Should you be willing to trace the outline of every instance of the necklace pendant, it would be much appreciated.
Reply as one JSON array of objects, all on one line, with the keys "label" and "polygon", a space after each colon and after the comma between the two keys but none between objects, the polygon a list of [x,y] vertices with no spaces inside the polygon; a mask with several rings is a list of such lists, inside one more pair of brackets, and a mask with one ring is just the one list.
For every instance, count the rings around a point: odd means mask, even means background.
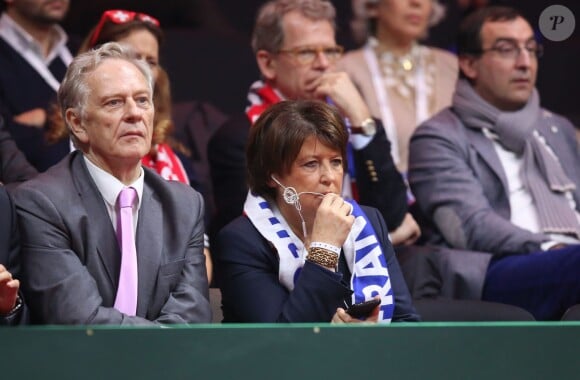
[{"label": "necklace pendant", "polygon": [[413,63],[410,58],[406,58],[402,60],[401,63],[402,68],[406,71],[411,71],[413,68]]}]

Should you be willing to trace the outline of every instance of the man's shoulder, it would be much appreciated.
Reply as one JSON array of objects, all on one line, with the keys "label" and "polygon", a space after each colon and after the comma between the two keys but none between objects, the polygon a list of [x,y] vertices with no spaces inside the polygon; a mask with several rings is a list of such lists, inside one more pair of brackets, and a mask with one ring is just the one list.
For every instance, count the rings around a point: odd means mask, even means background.
[{"label": "man's shoulder", "polygon": [[557,144],[561,143],[568,146],[573,150],[577,150],[578,145],[576,143],[576,133],[577,129],[572,122],[565,117],[556,113],[547,110],[542,107],[541,115],[542,121],[540,124],[540,133],[552,143]]},{"label": "man's shoulder", "polygon": [[18,185],[11,193],[15,204],[17,208],[24,208],[32,211],[44,209],[57,209],[63,212],[67,212],[75,208],[75,202],[83,202],[82,198],[77,196],[80,192],[79,185],[83,180],[83,175],[79,172],[73,172],[72,167],[71,156],[69,155],[45,172],[39,174],[33,178]]},{"label": "man's shoulder", "polygon": [[163,198],[169,198],[176,199],[176,201],[188,200],[193,200],[198,198],[199,194],[195,189],[188,185],[179,181],[167,180],[162,177],[153,170],[144,166],[143,168],[145,175],[144,180],[146,185],[151,188],[151,189],[156,196]]},{"label": "man's shoulder", "polygon": [[448,134],[457,132],[465,127],[463,123],[451,107],[446,107],[422,123],[415,131],[415,135],[419,135],[427,133],[442,134]]},{"label": "man's shoulder", "polygon": [[415,156],[420,155],[425,155],[429,156],[431,152],[426,150],[424,144],[435,144],[448,148],[457,149],[464,151],[467,149],[474,137],[472,133],[480,133],[479,131],[471,130],[464,124],[451,107],[447,107],[429,119],[428,119],[417,128],[412,135],[410,145],[411,155]]},{"label": "man's shoulder", "polygon": [[551,124],[556,127],[561,126],[565,128],[571,128],[572,131],[575,127],[569,119],[564,116],[543,108],[541,110],[541,116],[543,120],[546,124]]},{"label": "man's shoulder", "polygon": [[75,159],[79,158],[82,159],[80,155],[76,158],[77,154],[73,153],[64,158],[59,162],[44,172],[40,173],[31,179],[24,182],[15,189],[14,193],[34,189],[44,193],[60,193],[70,185],[72,184],[73,177],[76,177],[76,180],[80,180],[78,177],[73,175],[73,166]]}]

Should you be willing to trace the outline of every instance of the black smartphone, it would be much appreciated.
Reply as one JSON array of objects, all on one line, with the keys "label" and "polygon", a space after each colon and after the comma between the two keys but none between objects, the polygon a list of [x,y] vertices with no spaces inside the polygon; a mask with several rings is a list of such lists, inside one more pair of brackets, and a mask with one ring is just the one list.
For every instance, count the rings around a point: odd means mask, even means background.
[{"label": "black smartphone", "polygon": [[373,299],[352,305],[346,311],[349,315],[355,318],[365,318],[369,316],[376,306],[380,304],[381,300],[378,298],[373,298]]}]

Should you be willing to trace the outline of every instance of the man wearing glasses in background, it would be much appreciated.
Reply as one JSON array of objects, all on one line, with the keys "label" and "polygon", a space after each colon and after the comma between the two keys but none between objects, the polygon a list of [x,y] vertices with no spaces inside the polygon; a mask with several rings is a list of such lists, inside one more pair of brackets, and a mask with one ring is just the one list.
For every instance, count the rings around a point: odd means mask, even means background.
[{"label": "man wearing glasses in background", "polygon": [[410,146],[409,179],[412,190],[422,211],[436,228],[432,239],[456,248],[493,253],[489,266],[480,268],[484,282],[483,299],[517,305],[528,310],[539,320],[559,319],[568,308],[580,301],[580,159],[573,125],[565,119],[541,108],[539,96],[535,86],[538,63],[543,48],[535,41],[532,27],[516,10],[505,7],[491,7],[482,9],[467,17],[461,25],[458,38],[459,67],[461,71],[451,106],[424,123],[413,135]]},{"label": "man wearing glasses in background", "polygon": [[252,38],[252,46],[263,78],[251,86],[248,96],[249,104],[245,113],[231,119],[219,129],[210,141],[208,149],[215,198],[218,211],[211,228],[211,234],[215,235],[223,226],[241,214],[248,189],[246,183],[245,146],[251,124],[271,105],[285,99],[318,99],[335,105],[348,121],[351,131],[352,159],[348,167],[356,170],[356,185],[354,194],[342,194],[348,197],[358,194],[359,203],[379,208],[386,221],[394,244],[411,244],[419,235],[419,229],[412,218],[407,218],[407,210],[405,185],[390,156],[390,146],[379,120],[373,119],[360,94],[346,73],[334,71],[334,64],[342,56],[343,48],[335,43],[335,10],[331,2],[320,0],[272,0],[263,5],[258,14]]}]

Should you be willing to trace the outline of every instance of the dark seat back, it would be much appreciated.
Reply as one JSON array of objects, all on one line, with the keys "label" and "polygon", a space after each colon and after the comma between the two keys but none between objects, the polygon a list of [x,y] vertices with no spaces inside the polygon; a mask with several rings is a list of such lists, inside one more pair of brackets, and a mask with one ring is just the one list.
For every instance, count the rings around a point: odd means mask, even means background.
[{"label": "dark seat back", "polygon": [[533,321],[535,320],[531,313],[521,308],[515,306],[504,304],[491,302],[471,300],[433,299],[424,299],[414,301],[414,305],[417,311],[421,316],[423,322],[476,322],[499,321]]},{"label": "dark seat back", "polygon": [[184,145],[191,153],[190,162],[200,186],[199,190],[202,194],[205,200],[206,216],[206,225],[211,218],[215,209],[207,150],[208,142],[212,135],[217,129],[228,117],[209,102],[191,101],[177,103],[173,105],[172,115],[175,127],[174,135],[175,139]]}]

